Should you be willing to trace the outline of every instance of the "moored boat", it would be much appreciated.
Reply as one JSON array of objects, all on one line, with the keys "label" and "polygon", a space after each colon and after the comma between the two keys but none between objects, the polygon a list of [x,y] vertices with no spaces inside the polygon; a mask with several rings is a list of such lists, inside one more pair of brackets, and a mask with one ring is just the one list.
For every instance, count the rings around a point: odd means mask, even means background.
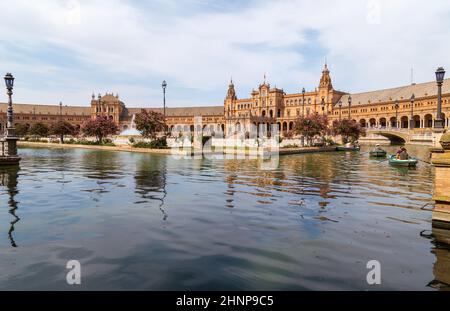
[{"label": "moored boat", "polygon": [[418,161],[416,158],[412,157],[406,160],[401,160],[396,158],[396,155],[391,155],[389,158],[389,164],[397,166],[401,166],[414,167],[417,165]]},{"label": "moored boat", "polygon": [[360,147],[358,146],[347,147],[345,146],[339,146],[335,148],[337,149],[335,150],[340,151],[360,151]]}]

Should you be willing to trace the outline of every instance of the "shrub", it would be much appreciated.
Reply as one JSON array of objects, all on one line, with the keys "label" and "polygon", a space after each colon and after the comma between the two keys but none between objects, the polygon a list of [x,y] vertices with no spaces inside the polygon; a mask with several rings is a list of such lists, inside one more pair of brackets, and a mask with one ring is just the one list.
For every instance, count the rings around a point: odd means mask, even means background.
[{"label": "shrub", "polygon": [[167,149],[167,142],[165,137],[157,139],[156,139],[150,142],[138,142],[133,144],[132,146],[135,148],[140,148],[159,149]]},{"label": "shrub", "polygon": [[281,148],[299,148],[299,146],[295,144],[289,144],[291,145],[287,145]]}]

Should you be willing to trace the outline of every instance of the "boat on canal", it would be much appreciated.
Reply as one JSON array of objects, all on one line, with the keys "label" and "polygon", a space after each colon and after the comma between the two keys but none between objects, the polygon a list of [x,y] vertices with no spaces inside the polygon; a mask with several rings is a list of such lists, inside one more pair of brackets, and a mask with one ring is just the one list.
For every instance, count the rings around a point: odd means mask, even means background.
[{"label": "boat on canal", "polygon": [[339,146],[335,148],[337,149],[335,150],[340,151],[360,151],[360,146],[349,146],[351,147],[343,146]]},{"label": "boat on canal", "polygon": [[386,157],[387,153],[387,151],[386,151],[379,146],[381,145],[376,145],[376,147],[369,152],[369,155],[372,157]]},{"label": "boat on canal", "polygon": [[390,155],[389,160],[389,164],[396,166],[414,167],[417,165],[418,161],[416,158],[412,157],[409,157],[411,158],[405,160],[401,160],[396,158],[396,155]]}]

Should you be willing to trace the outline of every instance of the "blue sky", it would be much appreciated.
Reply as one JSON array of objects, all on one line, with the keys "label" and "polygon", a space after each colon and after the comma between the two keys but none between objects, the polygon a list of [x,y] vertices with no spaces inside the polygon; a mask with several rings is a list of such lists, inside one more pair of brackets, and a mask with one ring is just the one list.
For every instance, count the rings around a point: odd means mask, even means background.
[{"label": "blue sky", "polygon": [[327,59],[335,88],[352,92],[364,91],[409,84],[412,66],[415,82],[430,81],[437,66],[450,67],[450,3],[445,0],[424,1],[420,0],[349,0],[225,1],[189,0],[185,1],[165,0],[152,1],[132,0],[128,1],[110,0],[48,0],[34,1],[18,0],[14,2],[0,2],[0,72],[11,72],[16,76],[15,101],[26,103],[89,105],[91,93],[117,92],[128,107],[156,107],[161,105],[161,81],[166,80],[169,86],[167,92],[169,106],[189,106],[222,105],[229,79],[233,77],[240,98],[246,97],[262,80],[265,72],[271,85],[283,88],[287,93],[299,91],[303,87],[311,91],[317,86],[325,59]]}]

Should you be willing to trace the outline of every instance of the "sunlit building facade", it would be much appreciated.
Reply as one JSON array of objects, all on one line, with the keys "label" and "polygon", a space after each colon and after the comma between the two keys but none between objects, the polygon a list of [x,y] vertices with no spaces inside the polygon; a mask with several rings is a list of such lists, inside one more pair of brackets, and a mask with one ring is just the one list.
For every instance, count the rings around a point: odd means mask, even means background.
[{"label": "sunlit building facade", "polygon": [[[299,92],[287,94],[283,89],[272,87],[265,79],[257,88],[252,90],[248,98],[239,98],[236,92],[234,83],[230,80],[223,105],[200,107],[166,108],[166,121],[170,129],[180,131],[193,131],[196,117],[202,116],[202,127],[208,134],[215,133],[233,134],[237,132],[244,133],[251,130],[251,127],[266,130],[276,125],[283,136],[293,131],[296,120],[300,117],[315,113],[326,115],[330,121],[347,118],[354,120],[367,128],[386,128],[407,129],[419,132],[431,131],[437,116],[437,86],[435,81],[375,91],[352,94],[334,89],[329,69],[326,63],[317,87],[313,90],[300,90]],[[132,116],[140,112],[142,108],[128,108],[118,95],[108,93],[104,95],[92,95],[90,106],[79,106],[14,104],[15,123],[25,123],[31,125],[37,122],[49,124],[62,120],[68,121],[78,128],[86,121],[97,116],[105,116],[117,123],[121,131],[128,129],[131,125]],[[450,112],[450,79],[446,79],[442,87],[442,118],[445,128],[449,128]],[[0,131],[4,130],[6,122],[7,103],[0,103]],[[163,108],[144,108],[162,113]]]}]

